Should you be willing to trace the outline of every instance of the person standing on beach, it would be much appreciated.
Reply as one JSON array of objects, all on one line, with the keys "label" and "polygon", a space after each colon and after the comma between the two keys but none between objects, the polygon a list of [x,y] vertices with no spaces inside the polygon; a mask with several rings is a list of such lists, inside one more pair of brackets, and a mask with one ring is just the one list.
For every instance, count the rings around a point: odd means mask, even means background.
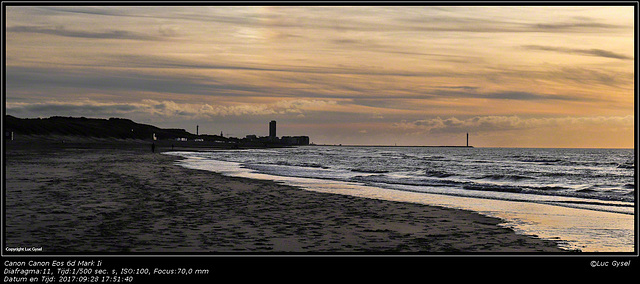
[{"label": "person standing on beach", "polygon": [[155,151],[155,143],[152,143],[151,147],[152,151],[153,154]]}]

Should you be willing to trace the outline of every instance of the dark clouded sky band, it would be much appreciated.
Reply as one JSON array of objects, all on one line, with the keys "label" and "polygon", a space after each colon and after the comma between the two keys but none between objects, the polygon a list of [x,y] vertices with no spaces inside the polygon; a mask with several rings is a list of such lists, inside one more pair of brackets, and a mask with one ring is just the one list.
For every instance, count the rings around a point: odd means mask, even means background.
[{"label": "dark clouded sky band", "polygon": [[69,30],[62,26],[54,27],[54,28],[30,26],[15,26],[7,29],[8,32],[23,33],[21,32],[46,34],[59,36],[72,37],[96,39],[121,39],[144,40],[156,40],[160,39],[159,37],[139,34],[126,31],[118,30],[103,32],[95,32],[79,31]]},{"label": "dark clouded sky band", "polygon": [[[366,6],[350,7],[204,6],[183,7],[129,6],[8,6],[6,20],[6,112],[26,117],[55,115],[122,116],[166,127],[189,128],[196,123],[213,134],[237,128],[240,136],[264,129],[264,121],[279,120],[283,133],[303,130],[319,143],[412,144],[445,144],[456,139],[455,134],[472,131],[477,143],[487,146],[633,147],[634,106],[634,6],[575,6],[555,7],[533,6],[484,7],[474,6]],[[392,133],[395,141],[390,141],[383,133]],[[582,135],[590,139],[568,139]]]},{"label": "dark clouded sky band", "polygon": [[616,53],[604,50],[598,49],[577,49],[557,47],[541,46],[532,45],[528,45],[523,47],[525,48],[535,50],[552,51],[573,54],[583,55],[598,56],[607,58],[611,58],[625,60],[632,60],[633,57],[620,54],[616,54]]}]

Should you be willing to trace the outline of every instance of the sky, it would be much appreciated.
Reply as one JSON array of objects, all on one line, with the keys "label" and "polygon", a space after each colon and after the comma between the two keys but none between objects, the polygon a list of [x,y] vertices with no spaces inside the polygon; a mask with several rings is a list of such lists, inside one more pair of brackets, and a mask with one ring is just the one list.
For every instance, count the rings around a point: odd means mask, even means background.
[{"label": "sky", "polygon": [[214,134],[236,137],[249,135],[268,136],[268,121],[277,120],[279,136],[307,135],[315,144],[407,145],[465,145],[468,132],[470,145],[481,147],[547,147],[634,148],[635,94],[634,6],[434,6],[426,5],[406,6],[78,6],[5,6],[5,113],[23,118],[62,116],[103,118],[120,117],[164,128],[181,128],[193,133]]}]

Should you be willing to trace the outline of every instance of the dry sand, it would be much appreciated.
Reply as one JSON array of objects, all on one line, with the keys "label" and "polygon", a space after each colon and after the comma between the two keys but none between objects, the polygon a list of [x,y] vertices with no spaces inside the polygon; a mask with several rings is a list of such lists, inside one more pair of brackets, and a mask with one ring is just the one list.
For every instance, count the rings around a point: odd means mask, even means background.
[{"label": "dry sand", "polygon": [[151,153],[150,143],[110,143],[100,142],[69,144],[20,143],[11,140],[6,146],[6,247],[41,247],[43,254],[86,252],[93,253],[206,253],[229,254],[369,254],[534,253],[550,253],[563,252],[554,242],[516,234],[510,229],[499,226],[501,220],[466,211],[421,205],[312,192],[267,181],[227,177],[212,172],[188,169],[175,165],[177,157],[157,153],[168,149],[156,148],[156,153]]}]

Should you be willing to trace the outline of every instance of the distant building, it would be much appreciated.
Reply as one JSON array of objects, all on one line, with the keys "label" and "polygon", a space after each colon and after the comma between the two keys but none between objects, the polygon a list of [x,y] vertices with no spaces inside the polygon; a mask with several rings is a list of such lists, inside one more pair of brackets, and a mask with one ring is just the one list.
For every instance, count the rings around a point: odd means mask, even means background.
[{"label": "distant building", "polygon": [[269,122],[269,136],[246,135],[245,137],[237,140],[238,143],[244,143],[247,145],[251,145],[271,147],[284,146],[288,146],[309,145],[310,141],[309,136],[284,136],[280,138],[276,136],[276,121],[274,120]]},{"label": "distant building", "polygon": [[269,123],[269,136],[271,139],[275,139],[277,135],[276,134],[276,122],[277,121],[273,120]]},{"label": "distant building", "polygon": [[307,136],[283,136],[281,139],[281,143],[288,145],[309,145],[309,137]]}]

